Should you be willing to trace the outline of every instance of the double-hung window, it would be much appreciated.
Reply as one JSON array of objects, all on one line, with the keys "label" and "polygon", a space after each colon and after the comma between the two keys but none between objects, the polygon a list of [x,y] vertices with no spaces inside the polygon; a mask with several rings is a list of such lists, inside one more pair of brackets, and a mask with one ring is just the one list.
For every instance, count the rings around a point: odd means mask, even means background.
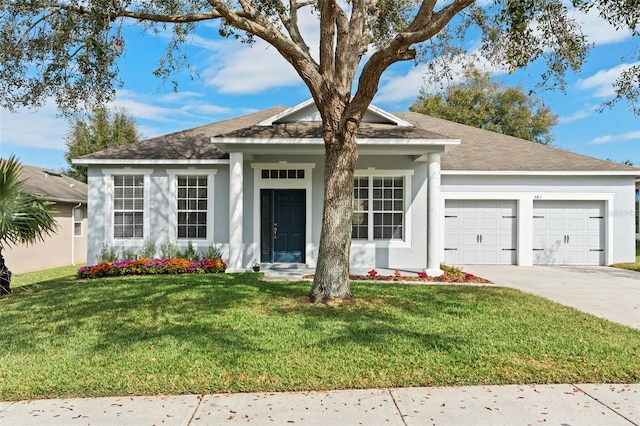
[{"label": "double-hung window", "polygon": [[405,231],[405,176],[357,176],[354,180],[354,207],[352,229],[352,238],[368,240],[403,240]]},{"label": "double-hung window", "polygon": [[114,238],[119,239],[140,239],[144,238],[144,175],[113,175],[113,208]]},{"label": "double-hung window", "polygon": [[177,237],[180,239],[207,239],[207,234],[208,187],[208,176],[201,176],[177,176]]}]

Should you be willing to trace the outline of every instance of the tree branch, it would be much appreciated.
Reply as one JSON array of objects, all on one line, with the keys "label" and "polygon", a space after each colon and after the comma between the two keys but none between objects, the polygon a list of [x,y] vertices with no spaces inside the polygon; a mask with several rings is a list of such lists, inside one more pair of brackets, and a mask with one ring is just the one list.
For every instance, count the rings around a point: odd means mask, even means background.
[{"label": "tree branch", "polygon": [[452,3],[444,7],[434,14],[435,0],[424,0],[416,17],[407,27],[407,31],[399,34],[385,46],[375,52],[365,65],[359,79],[358,89],[349,107],[351,114],[363,114],[378,89],[380,78],[386,68],[396,62],[415,59],[416,51],[409,48],[413,45],[430,39],[439,33],[458,13],[474,3],[474,0],[456,0]]},{"label": "tree branch", "polygon": [[287,30],[292,41],[299,46],[304,49],[308,56],[310,54],[310,50],[300,32],[298,22],[298,9],[310,4],[314,4],[316,2],[308,2],[305,4],[299,4],[294,1],[296,0],[289,0],[289,6],[290,10],[288,16],[284,13],[280,13],[280,19]]}]

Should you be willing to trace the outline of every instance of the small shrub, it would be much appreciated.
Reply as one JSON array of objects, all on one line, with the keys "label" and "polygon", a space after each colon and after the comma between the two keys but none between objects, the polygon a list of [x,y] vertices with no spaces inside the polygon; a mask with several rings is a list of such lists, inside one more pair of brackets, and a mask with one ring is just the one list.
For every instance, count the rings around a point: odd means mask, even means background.
[{"label": "small shrub", "polygon": [[159,254],[161,258],[169,259],[179,257],[179,250],[176,244],[172,242],[167,240],[160,245],[159,249],[160,253]]},{"label": "small shrub", "polygon": [[99,263],[106,262],[110,262],[114,261],[118,259],[117,252],[114,248],[106,243],[104,243],[97,257],[97,262]]},{"label": "small shrub", "polygon": [[440,265],[440,269],[445,272],[457,277],[460,277],[464,275],[464,273],[461,267],[452,266],[448,266],[442,263]]},{"label": "small shrub", "polygon": [[121,255],[120,258],[122,260],[136,260],[138,257],[137,251],[133,248],[123,247],[121,251]]},{"label": "small shrub", "polygon": [[142,258],[151,259],[155,257],[156,252],[156,248],[155,244],[151,241],[149,240],[145,240],[145,241],[141,250],[140,249],[139,257]]},{"label": "small shrub", "polygon": [[203,255],[203,259],[222,259],[223,255],[222,254],[222,250],[212,244],[208,247],[208,248]]},{"label": "small shrub", "polygon": [[179,257],[190,260],[200,260],[200,256],[199,254],[195,249],[191,240],[189,240],[185,249],[183,252],[179,253]]}]

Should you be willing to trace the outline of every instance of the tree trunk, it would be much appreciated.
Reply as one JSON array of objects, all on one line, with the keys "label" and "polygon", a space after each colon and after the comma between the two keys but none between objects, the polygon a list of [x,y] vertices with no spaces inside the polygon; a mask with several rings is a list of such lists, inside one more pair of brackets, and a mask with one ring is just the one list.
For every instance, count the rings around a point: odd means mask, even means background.
[{"label": "tree trunk", "polygon": [[350,287],[349,274],[349,266],[353,205],[353,182],[355,165],[358,157],[356,140],[357,124],[349,120],[346,125],[347,131],[338,134],[329,132],[325,136],[324,202],[323,217],[317,265],[309,300],[314,303],[324,303],[334,300],[347,300],[353,298]]}]

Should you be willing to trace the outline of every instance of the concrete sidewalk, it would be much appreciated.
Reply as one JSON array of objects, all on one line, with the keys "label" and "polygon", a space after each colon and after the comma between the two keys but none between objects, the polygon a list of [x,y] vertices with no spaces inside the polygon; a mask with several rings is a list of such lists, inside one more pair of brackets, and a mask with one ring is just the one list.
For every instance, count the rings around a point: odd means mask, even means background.
[{"label": "concrete sidewalk", "polygon": [[555,385],[521,385],[444,388],[410,388],[316,392],[193,395],[150,397],[118,397],[7,402],[0,402],[0,426],[45,425],[49,426],[64,425],[169,425],[273,424],[278,425],[492,425],[640,425],[640,385],[584,384],[575,385],[559,384]]}]

